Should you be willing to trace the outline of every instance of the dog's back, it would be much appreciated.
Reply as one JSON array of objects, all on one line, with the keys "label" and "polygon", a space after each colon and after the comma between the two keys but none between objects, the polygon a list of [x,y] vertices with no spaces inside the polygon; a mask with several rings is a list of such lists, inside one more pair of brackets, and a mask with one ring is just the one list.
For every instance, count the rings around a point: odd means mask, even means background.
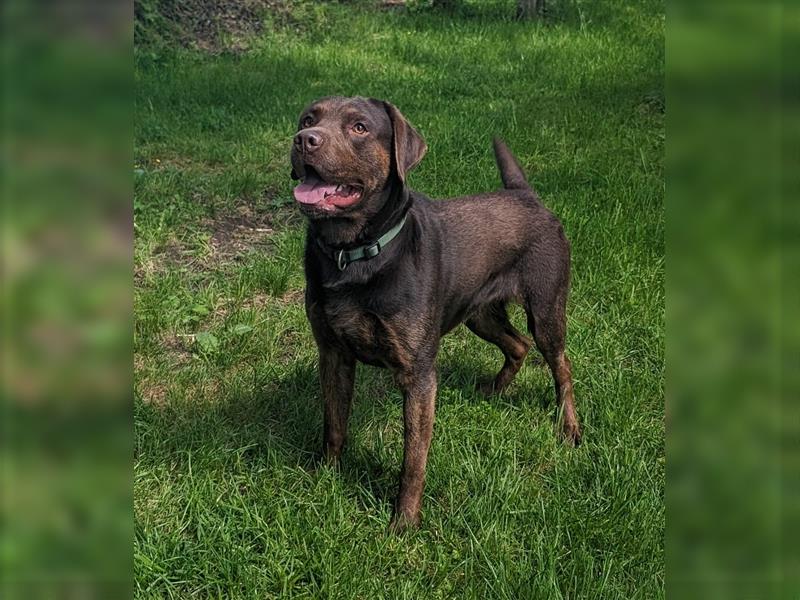
[{"label": "dog's back", "polygon": [[[494,143],[496,158],[505,189],[493,192],[431,202],[426,207],[436,219],[443,234],[442,261],[458,267],[444,272],[450,272],[454,295],[474,296],[480,303],[498,300],[520,300],[529,286],[526,281],[531,278],[562,287],[569,272],[570,250],[560,222],[542,203],[528,183],[518,162],[502,141],[495,139]],[[522,262],[526,268],[518,268]]]}]

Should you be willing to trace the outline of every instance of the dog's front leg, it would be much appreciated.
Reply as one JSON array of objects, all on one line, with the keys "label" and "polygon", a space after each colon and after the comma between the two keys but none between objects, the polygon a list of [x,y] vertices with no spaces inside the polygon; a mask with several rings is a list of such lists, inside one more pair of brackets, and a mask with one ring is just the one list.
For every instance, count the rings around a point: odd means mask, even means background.
[{"label": "dog's front leg", "polygon": [[320,375],[324,408],[323,455],[324,459],[331,462],[337,462],[343,449],[347,433],[347,425],[352,402],[355,370],[355,361],[353,357],[337,350],[320,346],[319,351]]},{"label": "dog's front leg", "polygon": [[400,531],[409,527],[419,526],[421,504],[424,487],[427,458],[433,431],[435,399],[437,385],[435,368],[431,367],[419,373],[415,373],[411,376],[401,376],[397,378],[404,395],[404,455],[398,495],[390,527],[394,531]]}]

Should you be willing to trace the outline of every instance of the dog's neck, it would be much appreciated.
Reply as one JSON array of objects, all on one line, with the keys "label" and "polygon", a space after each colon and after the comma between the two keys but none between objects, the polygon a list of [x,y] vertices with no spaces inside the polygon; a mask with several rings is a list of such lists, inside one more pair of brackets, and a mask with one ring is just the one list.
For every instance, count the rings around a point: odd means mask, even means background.
[{"label": "dog's neck", "polygon": [[374,203],[376,207],[375,211],[359,211],[359,215],[345,216],[310,223],[310,233],[319,237],[325,245],[331,248],[340,249],[348,249],[373,242],[399,222],[407,212],[412,202],[409,191],[399,180],[392,180],[380,194],[378,201]]}]

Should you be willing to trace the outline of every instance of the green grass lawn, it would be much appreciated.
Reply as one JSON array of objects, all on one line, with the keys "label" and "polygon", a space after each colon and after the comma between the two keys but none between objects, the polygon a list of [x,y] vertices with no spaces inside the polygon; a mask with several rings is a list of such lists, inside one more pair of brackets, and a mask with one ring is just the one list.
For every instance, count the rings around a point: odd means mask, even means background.
[{"label": "green grass lawn", "polygon": [[[204,54],[197,51],[138,50],[136,59],[135,272],[135,589],[138,598],[232,597],[237,598],[658,598],[664,596],[664,189],[663,3],[565,2],[544,25],[500,19],[498,5],[449,18],[427,10],[395,11],[358,4],[299,4],[292,25],[276,23],[243,53]],[[402,456],[402,404],[387,372],[359,366],[349,443],[340,470],[313,466],[321,441],[322,416],[314,342],[303,310],[303,220],[292,205],[288,152],[297,114],[307,101],[332,93],[384,97],[398,106],[426,138],[430,152],[411,177],[411,186],[437,199],[500,187],[491,151],[491,135],[501,135],[519,157],[545,204],[559,216],[573,245],[568,344],[585,442],[573,450],[556,439],[554,394],[549,371],[531,359],[505,394],[487,400],[473,391],[474,381],[494,374],[503,361],[499,352],[461,327],[444,340],[439,359],[440,382],[421,530],[400,536],[386,534]],[[513,319],[523,329],[525,316],[518,309]]]}]

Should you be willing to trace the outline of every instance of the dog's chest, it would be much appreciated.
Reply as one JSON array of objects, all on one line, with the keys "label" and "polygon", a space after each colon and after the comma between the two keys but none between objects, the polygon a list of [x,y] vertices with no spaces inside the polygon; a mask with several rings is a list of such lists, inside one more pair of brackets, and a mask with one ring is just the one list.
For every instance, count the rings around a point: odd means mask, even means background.
[{"label": "dog's chest", "polygon": [[355,302],[332,302],[326,304],[323,309],[329,327],[341,344],[349,348],[359,360],[371,365],[402,369],[409,365],[412,359],[407,331],[402,325],[403,319],[397,314],[388,314],[373,307],[367,307]]}]

